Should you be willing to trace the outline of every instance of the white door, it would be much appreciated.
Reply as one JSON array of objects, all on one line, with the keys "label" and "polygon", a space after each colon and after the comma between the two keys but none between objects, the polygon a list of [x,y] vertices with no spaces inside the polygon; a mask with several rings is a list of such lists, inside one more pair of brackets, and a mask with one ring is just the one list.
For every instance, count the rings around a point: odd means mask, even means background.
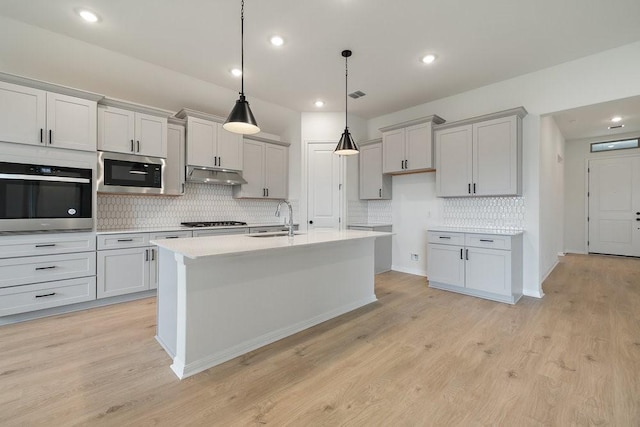
[{"label": "white door", "polygon": [[218,167],[235,170],[243,170],[243,140],[242,135],[230,132],[224,129],[221,124],[217,124],[217,145]]},{"label": "white door", "polygon": [[640,257],[640,156],[630,156],[614,158],[593,160],[589,161],[589,235],[588,252],[593,253],[599,253]]},{"label": "white door", "polygon": [[135,126],[136,148],[136,153],[141,155],[154,157],[167,158],[167,118],[139,113],[135,113]]},{"label": "white door", "polygon": [[452,197],[469,196],[471,193],[472,171],[472,125],[468,125],[458,127],[435,131],[436,173],[436,189],[438,197]]},{"label": "white door", "polygon": [[136,149],[134,128],[135,124],[135,113],[131,111],[107,106],[98,108],[98,149],[105,151],[118,152],[129,154],[134,153]]},{"label": "white door", "polygon": [[384,132],[382,145],[383,149],[383,173],[389,173],[403,171],[404,169],[404,160],[406,160],[405,153],[405,129],[397,129],[392,131]]},{"label": "white door", "polygon": [[431,131],[431,122],[429,122],[407,127],[405,131],[406,145],[406,156],[405,169],[410,170],[428,169],[433,167]]},{"label": "white door", "polygon": [[483,248],[467,248],[465,252],[466,263],[465,268],[466,288],[504,295],[511,295],[511,251]]},{"label": "white door", "polygon": [[47,93],[47,115],[48,141],[50,146],[58,148],[63,148],[88,151],[96,151],[97,147],[97,102],[54,93]]},{"label": "white door", "polygon": [[10,142],[39,145],[40,144],[44,145],[45,120],[46,104],[46,92],[39,90],[15,85],[8,83],[0,82],[0,140],[6,142]]},{"label": "white door", "polygon": [[241,197],[250,197],[255,198],[262,197],[266,197],[266,188],[264,184],[264,149],[265,143],[248,139],[243,140],[243,162],[246,167],[242,174],[243,178],[247,181],[247,184],[243,184],[240,189]]},{"label": "white door", "polygon": [[309,143],[308,148],[308,225],[309,229],[327,228],[340,229],[340,194],[341,160],[340,156],[334,154],[335,143]]},{"label": "white door", "polygon": [[517,169],[518,165],[517,140],[517,116],[512,116],[504,118],[486,121],[473,125],[473,183],[472,194],[480,196],[517,194]]},{"label": "white door", "polygon": [[210,167],[217,166],[215,149],[217,145],[217,123],[192,117],[188,117],[187,122],[187,138],[186,142],[187,148],[187,164],[195,166]]},{"label": "white door", "polygon": [[273,144],[265,144],[264,153],[264,180],[268,198],[286,199],[288,194],[288,161],[287,163],[288,148],[286,147]]},{"label": "white door", "polygon": [[465,287],[465,263],[463,255],[464,249],[462,246],[431,244],[428,247],[428,259],[427,266],[428,270],[427,277],[430,282],[436,282],[461,287]]}]

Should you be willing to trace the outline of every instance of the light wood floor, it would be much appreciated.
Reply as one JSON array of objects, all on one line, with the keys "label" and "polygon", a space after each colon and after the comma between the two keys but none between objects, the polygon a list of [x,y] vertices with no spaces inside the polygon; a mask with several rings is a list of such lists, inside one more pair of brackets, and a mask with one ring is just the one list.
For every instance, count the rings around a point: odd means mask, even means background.
[{"label": "light wood floor", "polygon": [[608,257],[566,256],[545,283],[545,299],[523,298],[516,307],[427,288],[425,278],[390,271],[376,278],[378,302],[179,382],[169,368],[170,359],[155,341],[155,298],[9,326],[0,327],[0,426],[27,425],[241,425],[350,426],[481,425],[587,425],[640,426],[640,260]]}]

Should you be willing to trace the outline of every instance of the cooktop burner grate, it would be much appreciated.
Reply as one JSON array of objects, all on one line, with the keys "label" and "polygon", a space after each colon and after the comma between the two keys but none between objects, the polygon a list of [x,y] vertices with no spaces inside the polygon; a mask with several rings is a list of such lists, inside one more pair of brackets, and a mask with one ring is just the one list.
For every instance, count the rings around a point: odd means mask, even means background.
[{"label": "cooktop burner grate", "polygon": [[232,221],[200,221],[196,222],[182,222],[181,225],[183,226],[195,228],[202,227],[207,227],[230,226],[244,226],[248,224],[246,222]]}]

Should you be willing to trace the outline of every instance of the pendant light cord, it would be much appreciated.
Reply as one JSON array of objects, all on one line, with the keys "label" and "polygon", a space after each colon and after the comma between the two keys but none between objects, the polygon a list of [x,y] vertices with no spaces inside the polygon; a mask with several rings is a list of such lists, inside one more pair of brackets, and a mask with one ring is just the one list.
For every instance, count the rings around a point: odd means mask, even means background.
[{"label": "pendant light cord", "polygon": [[348,97],[347,98],[348,90],[348,58],[349,57],[345,56],[345,129],[348,129],[348,113],[347,109]]},{"label": "pendant light cord", "polygon": [[244,0],[241,0],[241,95],[244,95]]}]

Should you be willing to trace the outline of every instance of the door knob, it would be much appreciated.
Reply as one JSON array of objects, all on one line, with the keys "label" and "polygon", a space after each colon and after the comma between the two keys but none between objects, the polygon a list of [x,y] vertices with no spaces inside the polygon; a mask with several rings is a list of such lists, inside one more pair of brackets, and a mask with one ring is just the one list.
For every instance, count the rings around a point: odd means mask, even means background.
[{"label": "door knob", "polygon": [[313,225],[311,224],[313,224],[313,220],[309,220],[309,224]]}]

